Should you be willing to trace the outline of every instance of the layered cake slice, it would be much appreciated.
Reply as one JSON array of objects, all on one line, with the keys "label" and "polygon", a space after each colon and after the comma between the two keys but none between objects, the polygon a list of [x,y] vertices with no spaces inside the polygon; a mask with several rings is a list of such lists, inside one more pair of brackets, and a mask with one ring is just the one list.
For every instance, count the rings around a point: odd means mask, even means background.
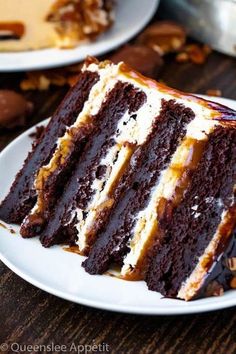
[{"label": "layered cake slice", "polygon": [[[38,236],[45,247],[61,243],[70,245],[70,250],[89,256],[83,264],[86,271],[92,274],[101,274],[111,270],[114,264],[120,268],[119,277],[129,280],[145,280],[149,288],[167,296],[189,300],[209,293],[213,282],[226,289],[230,286],[235,269],[236,247],[234,232],[236,221],[235,187],[236,181],[236,112],[223,106],[174,90],[142,76],[122,63],[115,65],[108,61],[100,63],[90,59],[85,63],[77,85],[68,96],[49,124],[44,135],[33,150],[15,181],[8,196],[0,207],[0,215],[7,222],[13,212],[12,201],[16,207],[23,205],[21,232],[23,237]],[[54,137],[46,156],[39,150],[47,136],[50,142],[51,130],[61,124],[65,105],[73,113],[73,119],[63,124],[62,130],[54,131]],[[30,195],[26,187],[20,189],[24,174],[34,159],[41,156],[29,177],[31,182],[30,190],[33,196],[25,208],[23,195],[28,200]]]},{"label": "layered cake slice", "polygon": [[113,21],[113,0],[6,0],[0,0],[0,51],[17,51],[37,49],[51,47],[60,47],[65,48],[72,47],[84,42],[95,39],[97,36],[107,30],[111,25]]}]

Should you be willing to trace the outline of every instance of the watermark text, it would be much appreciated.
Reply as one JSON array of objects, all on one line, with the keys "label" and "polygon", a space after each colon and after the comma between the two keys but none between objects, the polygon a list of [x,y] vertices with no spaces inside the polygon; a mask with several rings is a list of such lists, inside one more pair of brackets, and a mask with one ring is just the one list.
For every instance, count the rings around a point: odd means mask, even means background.
[{"label": "watermark text", "polygon": [[27,352],[28,353],[32,352],[37,353],[48,353],[53,352],[64,353],[62,352],[69,353],[71,352],[80,354],[99,353],[109,353],[109,345],[105,343],[99,344],[77,344],[74,342],[68,345],[64,344],[58,344],[52,343],[44,345],[45,344],[22,344],[15,342],[10,344],[4,343],[0,344],[0,352],[2,353],[6,352],[10,350],[14,353],[23,353]]}]

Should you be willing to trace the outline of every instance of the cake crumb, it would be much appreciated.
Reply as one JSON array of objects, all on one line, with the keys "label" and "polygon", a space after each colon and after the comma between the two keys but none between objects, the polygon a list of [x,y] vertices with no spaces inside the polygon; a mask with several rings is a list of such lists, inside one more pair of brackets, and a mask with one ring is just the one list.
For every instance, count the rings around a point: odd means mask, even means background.
[{"label": "cake crumb", "polygon": [[217,282],[217,281],[214,280],[210,283],[209,283],[206,289],[205,295],[207,296],[205,297],[218,296],[222,296],[224,294],[224,290],[222,285]]},{"label": "cake crumb", "polygon": [[20,82],[20,87],[23,91],[34,90],[44,91],[49,89],[52,86],[56,86],[60,87],[64,86],[68,86],[73,87],[78,80],[78,76],[82,67],[82,63],[77,63],[79,64],[71,65],[66,67],[54,69],[39,71],[27,72],[25,78]]},{"label": "cake crumb", "polygon": [[30,137],[33,139],[38,140],[41,136],[45,130],[45,126],[41,125],[40,126],[36,126],[36,127],[33,132],[29,134],[29,138]]},{"label": "cake crumb", "polygon": [[206,92],[207,95],[217,97],[221,97],[222,95],[222,94],[221,90],[217,89],[208,89]]},{"label": "cake crumb", "polygon": [[176,55],[176,61],[180,63],[182,63],[191,62],[195,64],[200,65],[204,64],[206,62],[207,58],[211,52],[211,48],[210,47],[206,45],[192,44],[187,44],[183,49],[183,50]]},{"label": "cake crumb", "polygon": [[236,257],[230,257],[232,258],[228,258],[225,263],[227,268],[231,271],[234,272],[236,272]]},{"label": "cake crumb", "polygon": [[4,228],[5,229],[11,233],[12,234],[16,234],[16,231],[12,228],[10,226],[6,226],[6,225],[0,222],[0,227]]},{"label": "cake crumb", "polygon": [[189,57],[187,53],[183,52],[179,53],[176,55],[176,61],[179,63],[185,63],[189,61]]},{"label": "cake crumb", "polygon": [[231,279],[230,283],[230,287],[233,289],[236,289],[236,276],[235,276]]}]

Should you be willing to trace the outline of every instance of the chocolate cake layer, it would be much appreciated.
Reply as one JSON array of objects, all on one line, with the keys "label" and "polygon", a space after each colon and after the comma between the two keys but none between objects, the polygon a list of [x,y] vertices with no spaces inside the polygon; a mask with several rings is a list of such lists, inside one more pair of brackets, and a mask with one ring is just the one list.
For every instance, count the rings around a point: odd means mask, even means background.
[{"label": "chocolate cake layer", "polygon": [[43,135],[26,159],[22,168],[17,175],[9,193],[0,206],[0,219],[6,222],[16,223],[20,223],[33,207],[36,200],[36,192],[34,186],[35,175],[41,166],[49,161],[56,146],[58,138],[64,134],[67,126],[70,126],[74,122],[88,97],[88,96],[93,85],[97,82],[99,75],[96,73],[86,71],[80,74],[78,82],[69,92],[52,117]]},{"label": "chocolate cake layer", "polygon": [[[146,278],[149,289],[161,292],[165,296],[176,297],[181,287],[182,283],[186,281],[197,265],[199,258],[204,254],[205,250],[211,241],[221,221],[223,212],[228,208],[233,206],[235,202],[234,192],[234,188],[236,176],[236,130],[219,126],[210,135],[203,155],[196,171],[193,176],[190,184],[186,190],[182,202],[171,213],[163,215],[159,222],[162,230],[162,237],[154,248],[152,258]],[[217,259],[218,254],[213,254],[213,260]],[[227,231],[225,237],[229,237]]]},{"label": "chocolate cake layer", "polygon": [[[78,232],[75,226],[78,221],[76,212],[78,208],[85,209],[95,192],[91,189],[94,176],[101,177],[105,172],[103,167],[100,163],[101,159],[114,144],[113,137],[117,129],[117,124],[127,110],[131,114],[137,110],[145,102],[145,94],[139,91],[132,86],[126,83],[122,83],[118,82],[113,90],[109,94],[107,99],[102,105],[97,115],[94,120],[99,122],[96,129],[89,139],[76,163],[73,173],[65,189],[65,192],[58,201],[54,211],[51,216],[48,224],[41,235],[41,241],[43,245],[47,247],[53,244],[62,242],[73,243],[76,241]],[[116,200],[109,200],[114,204]],[[105,223],[105,214],[103,220]]]},{"label": "chocolate cake layer", "polygon": [[88,259],[82,264],[88,272],[92,274],[102,273],[106,271],[112,262],[122,262],[123,255],[128,251],[127,241],[131,237],[136,220],[137,213],[141,210],[145,208],[149,201],[152,189],[156,184],[160,176],[161,171],[166,168],[172,156],[183,137],[185,136],[187,124],[194,119],[194,114],[192,110],[181,105],[172,100],[168,101],[162,100],[161,111],[156,121],[155,126],[145,145],[143,146],[141,151],[137,151],[131,159],[131,165],[134,166],[133,176],[126,184],[126,190],[125,194],[110,217],[110,221],[106,229],[100,234],[89,255]]}]

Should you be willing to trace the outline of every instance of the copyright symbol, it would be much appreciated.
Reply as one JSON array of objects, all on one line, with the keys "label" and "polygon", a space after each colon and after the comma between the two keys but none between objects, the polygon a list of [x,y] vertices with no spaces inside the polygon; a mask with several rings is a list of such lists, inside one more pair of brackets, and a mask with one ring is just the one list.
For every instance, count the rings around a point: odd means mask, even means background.
[{"label": "copyright symbol", "polygon": [[8,345],[7,343],[2,343],[0,346],[0,350],[3,352],[7,351],[9,346]]}]

